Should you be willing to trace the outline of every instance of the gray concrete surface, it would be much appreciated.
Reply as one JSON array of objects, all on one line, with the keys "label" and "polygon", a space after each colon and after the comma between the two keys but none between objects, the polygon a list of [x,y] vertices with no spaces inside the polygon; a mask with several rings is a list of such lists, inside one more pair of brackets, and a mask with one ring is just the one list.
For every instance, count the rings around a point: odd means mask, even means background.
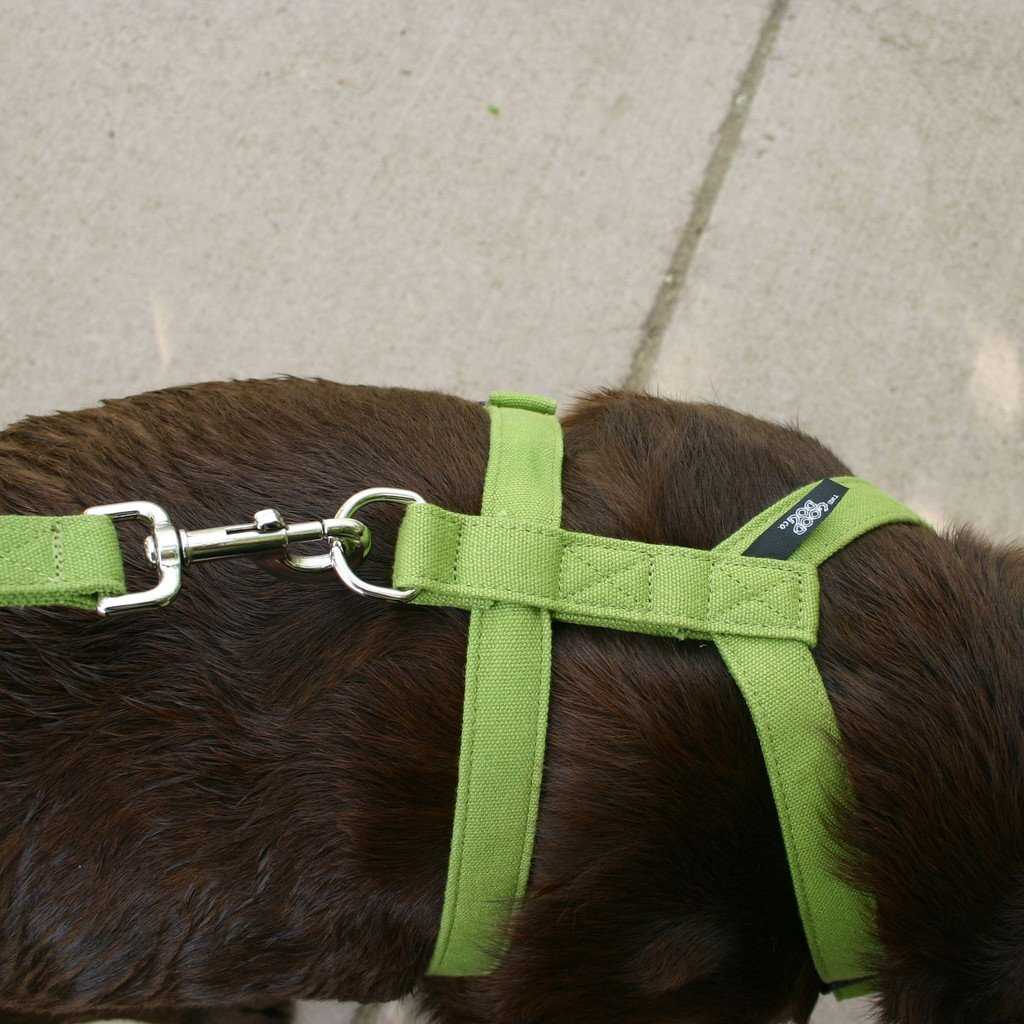
[{"label": "gray concrete surface", "polygon": [[1020,473],[1024,404],[1024,106],[1024,29],[1019,8],[1002,0],[980,0],[967,7],[917,0],[905,3],[794,3],[777,39],[699,249],[647,380],[669,393],[701,395],[775,419],[792,419],[833,446],[861,473],[939,521],[964,520],[1006,538],[1024,535],[1024,474]]},{"label": "gray concrete surface", "polygon": [[[279,5],[0,0],[0,422],[178,382],[284,372],[433,387],[480,397],[495,386],[545,391],[563,399],[593,386],[629,384],[684,398],[708,398],[802,425],[830,442],[855,468],[940,521],[964,518],[1002,536],[1024,536],[1024,482],[1018,470],[1024,395],[1024,30],[1015,0],[757,0],[564,4],[503,0]],[[867,1006],[824,1003],[815,1023],[867,1020]],[[340,1022],[357,1011],[340,1005],[302,1004],[308,1024]]]},{"label": "gray concrete surface", "polygon": [[36,3],[5,0],[0,45],[0,281],[1,420],[197,378],[291,373],[442,388],[483,396],[493,382],[565,395],[588,385],[623,379],[640,323],[700,181],[728,97],[767,9],[767,0],[644,3],[642,14],[623,5],[437,1],[421,4],[286,5],[159,3]]}]

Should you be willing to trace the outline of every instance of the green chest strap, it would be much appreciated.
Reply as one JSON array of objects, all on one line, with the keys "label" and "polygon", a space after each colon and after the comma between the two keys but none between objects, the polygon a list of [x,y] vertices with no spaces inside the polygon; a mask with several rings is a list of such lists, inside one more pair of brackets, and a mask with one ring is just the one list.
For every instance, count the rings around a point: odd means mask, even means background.
[{"label": "green chest strap", "polygon": [[[502,926],[525,893],[531,861],[546,737],[551,657],[551,616],[548,610],[530,602],[492,601],[473,606],[470,617],[457,797],[442,918],[429,974],[458,976],[488,973],[501,955]],[[534,529],[557,529],[561,516],[562,434],[551,401],[496,392],[487,407],[491,422],[491,436],[480,523],[523,523]]]},{"label": "green chest strap", "polygon": [[471,610],[459,782],[444,911],[431,974],[480,975],[493,969],[501,955],[503,926],[525,893],[542,770],[549,680],[551,619],[668,637],[713,640],[748,704],[763,750],[807,942],[819,976],[843,997],[863,991],[871,955],[872,900],[835,877],[835,856],[825,824],[830,800],[848,785],[832,744],[839,738],[836,721],[811,650],[818,635],[818,564],[863,533],[890,522],[920,523],[918,516],[858,477],[836,478],[849,491],[786,561],[742,555],[751,542],[815,487],[811,483],[776,502],[711,551],[604,538],[560,530],[557,423],[541,400],[505,395],[491,398],[492,443],[481,516],[460,515],[426,504],[408,508],[395,549],[394,584],[419,590],[416,602]]}]

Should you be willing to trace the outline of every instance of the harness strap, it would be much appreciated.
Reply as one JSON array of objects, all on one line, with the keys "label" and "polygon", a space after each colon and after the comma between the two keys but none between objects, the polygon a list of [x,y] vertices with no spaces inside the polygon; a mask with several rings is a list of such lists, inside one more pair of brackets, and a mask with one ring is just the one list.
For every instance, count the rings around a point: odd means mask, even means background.
[{"label": "harness strap", "polygon": [[120,547],[112,520],[105,516],[80,515],[61,517],[27,516],[0,516],[0,606],[33,606],[56,605],[95,610],[99,597],[124,594],[125,584]]},{"label": "harness strap", "polygon": [[[789,559],[817,567],[835,553],[860,536],[883,525],[897,523],[924,524],[917,514],[870,483],[856,476],[837,476],[830,479],[848,488],[850,494],[835,506],[826,519],[809,532]],[[714,549],[716,553],[738,554],[744,550],[792,505],[801,502],[819,483],[812,483],[799,488],[762,511]]]},{"label": "harness strap", "polygon": [[[546,608],[526,603],[496,600],[474,607],[470,617],[458,785],[445,896],[438,937],[428,974],[458,976],[489,973],[503,952],[502,937],[505,923],[525,893],[531,863],[546,738],[551,659],[551,617]],[[490,397],[491,441],[480,520],[497,523],[508,517],[536,528],[557,527],[561,514],[562,436],[553,401],[498,391]],[[486,549],[479,546],[462,552],[461,561],[479,574],[494,562]]]},{"label": "harness strap", "polygon": [[[837,750],[841,735],[820,673],[809,646],[784,638],[752,640],[746,637],[719,635],[715,643],[748,706],[756,728],[770,780],[805,935],[819,978],[836,987],[835,995],[842,1000],[874,989],[865,982],[875,950],[870,939],[875,914],[872,896],[850,887],[834,873],[837,857],[827,826],[831,800],[846,794],[849,783]],[[859,536],[884,524],[923,522],[917,515],[872,485],[856,477],[838,477],[833,479],[850,490],[790,556],[790,561],[815,567]],[[810,483],[770,506],[715,548],[716,553],[737,553],[744,549],[817,485]]]},{"label": "harness strap", "polygon": [[508,601],[546,610],[559,620],[684,639],[727,633],[748,636],[785,637],[813,645],[816,638],[818,585],[816,569],[811,565],[601,537],[542,526],[521,518],[474,517],[423,504],[409,507],[404,518],[394,568],[395,586],[421,589],[417,602],[477,609]]}]

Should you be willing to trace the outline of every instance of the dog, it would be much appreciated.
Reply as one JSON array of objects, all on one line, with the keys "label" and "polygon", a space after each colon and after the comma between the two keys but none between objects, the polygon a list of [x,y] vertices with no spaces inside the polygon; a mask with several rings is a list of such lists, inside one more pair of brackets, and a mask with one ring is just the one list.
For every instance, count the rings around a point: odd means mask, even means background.
[{"label": "dog", "polygon": [[[192,1007],[215,1009],[315,998],[383,1002],[414,991],[437,1024],[755,1024],[808,1019],[821,990],[807,950],[761,750],[745,702],[712,645],[555,623],[547,757],[528,895],[509,923],[508,950],[496,972],[480,978],[425,977],[441,914],[457,777],[467,617],[462,610],[404,606],[354,596],[331,575],[270,574],[255,559],[195,566],[175,604],[156,612],[107,618],[68,609],[0,609],[0,1006],[28,1014],[80,1019]],[[833,807],[838,872],[877,901],[877,1019],[894,1024],[1005,1024],[1024,1018],[1024,553],[961,530],[890,524],[858,539],[821,566],[821,630],[815,654],[837,718],[852,795]],[[242,521],[271,504],[289,519],[328,515],[351,493],[377,484],[411,489],[455,512],[478,513],[488,452],[488,416],[478,404],[442,394],[286,379],[185,386],[19,423],[0,434],[0,514],[74,514],[97,502],[155,500],[184,528]],[[564,420],[563,525],[573,531],[708,549],[800,484],[850,471],[812,436],[714,406],[608,390],[580,399]],[[363,575],[388,583],[399,507],[368,509],[374,544]],[[138,534],[121,533],[130,586],[145,586],[150,572]]]}]

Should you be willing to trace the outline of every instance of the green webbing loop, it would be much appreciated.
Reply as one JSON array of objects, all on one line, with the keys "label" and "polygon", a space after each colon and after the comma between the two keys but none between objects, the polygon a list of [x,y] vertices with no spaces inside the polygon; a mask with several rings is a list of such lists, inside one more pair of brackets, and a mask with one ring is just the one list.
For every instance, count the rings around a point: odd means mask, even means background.
[{"label": "green webbing loop", "polygon": [[33,606],[56,605],[95,610],[99,596],[121,595],[126,590],[119,542],[111,519],[106,516],[81,515],[62,517],[25,516],[0,516],[0,606]]},{"label": "green webbing loop", "polygon": [[[814,530],[810,531],[789,560],[817,566],[856,538],[880,526],[895,523],[923,524],[923,520],[908,508],[865,480],[855,476],[838,476],[830,478],[851,491]],[[744,549],[790,506],[797,503],[818,485],[819,481],[799,488],[762,511],[714,549],[716,553],[738,553]]]},{"label": "green webbing loop", "polygon": [[[492,602],[471,611],[457,794],[445,897],[438,937],[428,974],[454,976],[487,974],[502,954],[502,929],[524,894],[530,869],[546,737],[551,655],[551,625],[548,610],[522,603]],[[562,435],[551,401],[531,396],[495,392],[487,408],[491,419],[491,444],[480,517],[490,522],[508,517],[540,527],[557,527],[561,514]],[[467,563],[481,568],[490,558],[484,549],[464,553]]]}]

